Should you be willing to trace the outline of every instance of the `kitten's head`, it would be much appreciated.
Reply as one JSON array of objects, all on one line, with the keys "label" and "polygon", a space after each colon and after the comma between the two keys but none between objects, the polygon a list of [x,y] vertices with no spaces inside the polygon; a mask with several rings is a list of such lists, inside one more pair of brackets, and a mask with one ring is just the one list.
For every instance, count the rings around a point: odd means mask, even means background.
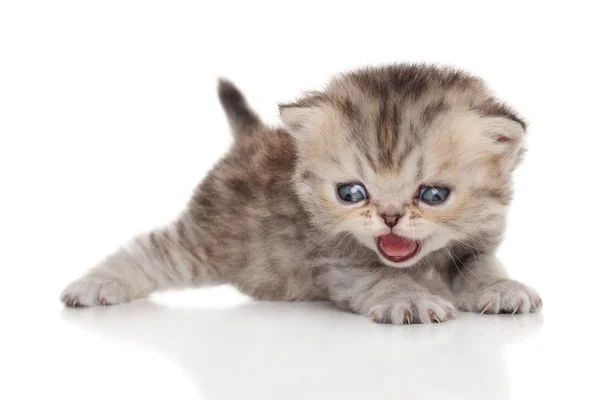
[{"label": "kitten's head", "polygon": [[280,105],[282,121],[295,140],[299,157],[294,183],[296,191],[311,215],[313,223],[332,236],[349,231],[359,242],[378,253],[382,262],[395,267],[407,267],[415,264],[429,253],[446,246],[453,241],[477,248],[480,238],[498,238],[502,232],[505,212],[511,196],[511,174],[522,156],[525,124],[506,106],[494,99],[481,80],[456,70],[420,65],[395,65],[358,70],[334,78],[323,91],[310,93],[293,103]]}]

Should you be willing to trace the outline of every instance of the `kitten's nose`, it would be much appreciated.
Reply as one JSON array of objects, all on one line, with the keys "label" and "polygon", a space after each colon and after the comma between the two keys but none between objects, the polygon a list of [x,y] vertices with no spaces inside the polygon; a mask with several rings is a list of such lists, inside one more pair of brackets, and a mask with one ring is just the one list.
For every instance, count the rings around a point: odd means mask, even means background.
[{"label": "kitten's nose", "polygon": [[403,214],[386,215],[382,214],[380,216],[382,217],[385,223],[388,227],[392,228],[397,225],[398,221],[402,218]]}]

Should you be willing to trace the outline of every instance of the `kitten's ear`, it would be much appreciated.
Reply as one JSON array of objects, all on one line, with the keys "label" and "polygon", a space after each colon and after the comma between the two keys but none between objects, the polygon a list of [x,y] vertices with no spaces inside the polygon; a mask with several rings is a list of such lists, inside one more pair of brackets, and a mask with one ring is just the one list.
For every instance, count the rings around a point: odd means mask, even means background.
[{"label": "kitten's ear", "polygon": [[504,163],[505,171],[510,172],[515,168],[521,160],[524,150],[524,145],[526,133],[526,126],[522,121],[504,117],[489,117],[484,119],[483,130],[487,146],[492,152],[502,156]]},{"label": "kitten's ear", "polygon": [[310,133],[317,125],[319,118],[323,111],[321,107],[324,102],[324,97],[321,93],[313,92],[295,102],[289,103],[279,104],[280,117],[284,126],[294,137],[299,138],[309,135]]},{"label": "kitten's ear", "polygon": [[503,152],[502,151],[521,144],[525,137],[525,126],[522,122],[503,117],[489,117],[484,119],[484,131],[487,137],[493,141],[496,144],[498,151]]},{"label": "kitten's ear", "polygon": [[305,107],[290,105],[279,105],[280,112],[280,116],[284,126],[291,134],[300,134],[312,125],[317,113],[317,109],[312,107]]}]

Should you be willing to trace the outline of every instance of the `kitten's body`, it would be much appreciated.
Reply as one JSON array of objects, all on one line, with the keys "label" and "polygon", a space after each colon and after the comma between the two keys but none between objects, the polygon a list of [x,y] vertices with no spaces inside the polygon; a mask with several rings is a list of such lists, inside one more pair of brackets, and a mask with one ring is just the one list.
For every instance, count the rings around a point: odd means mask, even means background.
[{"label": "kitten's body", "polygon": [[[326,92],[305,97],[295,104],[281,106],[286,130],[264,126],[247,105],[239,92],[229,83],[221,82],[220,96],[236,138],[233,147],[201,183],[183,213],[169,226],[138,237],[65,290],[61,299],[68,305],[116,304],[170,288],[209,284],[230,283],[259,300],[330,300],[342,308],[368,315],[376,321],[397,323],[442,321],[454,316],[453,299],[440,297],[424,284],[421,275],[429,271],[439,272],[462,310],[535,312],[542,305],[538,295],[530,288],[510,280],[493,256],[504,226],[504,209],[510,197],[510,174],[522,148],[493,149],[479,165],[480,155],[467,144],[452,149],[438,137],[430,141],[424,131],[435,131],[438,120],[453,112],[462,114],[444,125],[460,123],[460,118],[471,118],[471,108],[494,119],[496,132],[504,119],[521,122],[505,107],[489,101],[489,95],[480,93],[479,81],[464,75],[432,68],[403,66],[360,72],[333,82]],[[412,195],[402,198],[427,172],[427,150],[440,151],[436,146],[464,153],[463,158],[476,158],[470,164],[440,155],[434,163],[443,164],[441,171],[455,169],[469,174],[468,191],[494,197],[485,203],[460,196],[463,177],[455,178],[458,194],[449,207],[460,209],[460,218],[411,203]],[[371,233],[364,235],[362,231],[381,231],[378,213],[402,206],[401,233],[423,241],[423,252],[413,261],[396,265],[381,258],[371,244]],[[339,174],[350,174],[346,181],[358,175],[371,182],[373,200],[359,209],[341,206],[329,197],[331,184],[342,180]],[[422,228],[417,225],[420,219],[435,219],[434,228]],[[502,133],[500,143],[517,141],[513,135]],[[374,132],[371,139],[365,132]]]}]

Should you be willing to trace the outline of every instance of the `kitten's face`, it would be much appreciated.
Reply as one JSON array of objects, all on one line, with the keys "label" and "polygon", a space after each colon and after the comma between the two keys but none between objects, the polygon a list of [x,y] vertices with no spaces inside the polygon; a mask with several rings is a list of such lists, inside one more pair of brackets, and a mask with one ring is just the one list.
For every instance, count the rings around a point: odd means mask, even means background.
[{"label": "kitten's face", "polygon": [[296,139],[299,151],[299,160],[295,184],[297,191],[313,218],[313,222],[332,235],[348,233],[378,254],[382,262],[395,267],[408,267],[452,241],[460,241],[468,246],[477,247],[480,236],[497,236],[502,232],[503,218],[511,194],[510,175],[519,158],[523,133],[522,124],[505,115],[506,108],[489,110],[489,97],[476,80],[441,89],[437,81],[417,96],[407,97],[393,82],[382,92],[369,91],[368,83],[352,80],[350,76],[334,81],[326,92],[282,108],[282,118]]}]

